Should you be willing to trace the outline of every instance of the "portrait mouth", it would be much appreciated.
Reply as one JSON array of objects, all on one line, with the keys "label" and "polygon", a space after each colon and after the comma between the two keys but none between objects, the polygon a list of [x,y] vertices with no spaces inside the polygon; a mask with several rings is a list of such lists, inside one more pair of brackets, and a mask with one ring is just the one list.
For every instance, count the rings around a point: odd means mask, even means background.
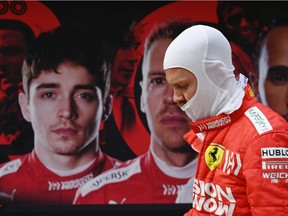
[{"label": "portrait mouth", "polygon": [[77,133],[77,131],[69,129],[61,129],[56,131],[55,130],[56,134],[65,136],[69,136],[73,135]]},{"label": "portrait mouth", "polygon": [[78,130],[74,127],[62,127],[58,128],[52,131],[56,134],[62,136],[72,136],[78,133]]},{"label": "portrait mouth", "polygon": [[174,126],[181,127],[185,126],[189,124],[189,121],[185,118],[179,115],[177,117],[176,113],[174,116],[165,116],[161,119],[161,123],[164,125],[169,126]]},{"label": "portrait mouth", "polygon": [[126,75],[132,76],[134,69],[135,68],[129,68],[123,67],[118,70],[123,74],[127,74]]}]

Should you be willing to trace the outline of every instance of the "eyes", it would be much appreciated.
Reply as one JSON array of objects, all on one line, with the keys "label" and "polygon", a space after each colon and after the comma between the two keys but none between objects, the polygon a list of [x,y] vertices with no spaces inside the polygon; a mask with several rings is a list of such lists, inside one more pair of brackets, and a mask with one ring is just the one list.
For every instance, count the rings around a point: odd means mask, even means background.
[{"label": "eyes", "polygon": [[87,93],[82,93],[78,95],[79,98],[90,102],[91,101],[97,98],[95,94]]},{"label": "eyes", "polygon": [[164,77],[155,77],[151,79],[150,82],[152,85],[157,86],[167,84],[166,78]]},{"label": "eyes", "polygon": [[46,92],[47,93],[43,93],[41,96],[41,98],[47,99],[45,98],[49,99],[47,98],[53,98],[53,95],[55,99],[55,95],[51,92]]},{"label": "eyes", "polygon": [[[73,97],[75,101],[91,102],[97,100],[98,100],[98,98],[96,92],[89,91],[85,92],[83,92],[79,91],[81,92],[77,92],[71,97]],[[48,100],[54,100],[61,99],[61,94],[56,91],[51,90],[49,91],[45,90],[41,92],[39,92],[39,94],[41,99]]]},{"label": "eyes", "polygon": [[257,20],[255,15],[248,12],[249,13],[245,12],[241,12],[239,13],[235,13],[230,15],[226,17],[226,23],[231,26],[235,27],[239,27],[241,23],[241,21],[243,18],[247,20],[250,23],[255,22],[253,21]]},{"label": "eyes", "polygon": [[[156,87],[164,87],[169,86],[169,82],[168,84],[165,74],[164,76],[159,75],[161,76],[155,76],[151,78],[149,84],[151,85],[149,86]],[[173,85],[172,88],[175,90],[185,91],[186,90],[189,88],[189,84],[186,82],[180,82],[178,83]]]},{"label": "eyes", "polygon": [[267,80],[271,81],[274,85],[284,85],[288,83],[288,67],[284,66],[274,66],[269,68],[267,76]]}]

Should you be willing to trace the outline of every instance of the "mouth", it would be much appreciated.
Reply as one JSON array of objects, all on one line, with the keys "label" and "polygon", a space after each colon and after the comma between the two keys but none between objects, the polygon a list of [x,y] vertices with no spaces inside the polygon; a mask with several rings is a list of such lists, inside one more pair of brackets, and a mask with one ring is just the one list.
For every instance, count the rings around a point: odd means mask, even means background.
[{"label": "mouth", "polygon": [[241,27],[239,31],[244,35],[250,35],[253,30],[249,27],[243,27],[242,29]]},{"label": "mouth", "polygon": [[188,124],[189,126],[189,120],[186,118],[179,115],[175,116],[166,116],[162,118],[160,122],[164,125],[166,126],[177,127],[187,127]]},{"label": "mouth", "polygon": [[119,68],[120,71],[127,74],[132,74],[134,70],[134,68],[120,67],[122,68]]},{"label": "mouth", "polygon": [[77,130],[73,128],[60,128],[53,131],[53,132],[57,134],[57,135],[64,136],[72,136],[76,134],[77,132]]}]

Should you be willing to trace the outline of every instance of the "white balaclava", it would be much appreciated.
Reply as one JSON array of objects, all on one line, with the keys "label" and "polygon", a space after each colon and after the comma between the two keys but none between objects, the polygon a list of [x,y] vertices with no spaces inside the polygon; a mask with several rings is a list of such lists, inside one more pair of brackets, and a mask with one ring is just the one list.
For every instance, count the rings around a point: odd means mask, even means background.
[{"label": "white balaclava", "polygon": [[197,88],[195,94],[185,105],[181,107],[191,119],[193,121],[195,121],[216,116],[223,113],[229,114],[241,106],[244,95],[244,88],[248,80],[242,77],[241,76],[241,81],[236,81],[234,73],[234,67],[232,63],[232,53],[230,45],[228,41],[220,31],[212,27],[203,25],[195,25],[185,30],[172,41],[166,51],[164,59],[164,70],[172,68],[183,68],[193,73],[197,79]]}]

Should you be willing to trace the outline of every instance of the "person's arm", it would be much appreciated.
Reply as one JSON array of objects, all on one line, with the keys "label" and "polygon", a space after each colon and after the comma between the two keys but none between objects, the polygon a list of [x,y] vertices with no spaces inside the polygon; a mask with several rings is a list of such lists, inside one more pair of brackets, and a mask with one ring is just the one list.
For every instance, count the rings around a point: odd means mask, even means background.
[{"label": "person's arm", "polygon": [[275,131],[267,133],[251,143],[247,149],[243,164],[243,173],[246,179],[247,185],[247,197],[250,204],[253,216],[269,216],[273,215],[282,216],[288,216],[288,168],[287,170],[288,162],[288,136],[283,132],[273,132]]}]

